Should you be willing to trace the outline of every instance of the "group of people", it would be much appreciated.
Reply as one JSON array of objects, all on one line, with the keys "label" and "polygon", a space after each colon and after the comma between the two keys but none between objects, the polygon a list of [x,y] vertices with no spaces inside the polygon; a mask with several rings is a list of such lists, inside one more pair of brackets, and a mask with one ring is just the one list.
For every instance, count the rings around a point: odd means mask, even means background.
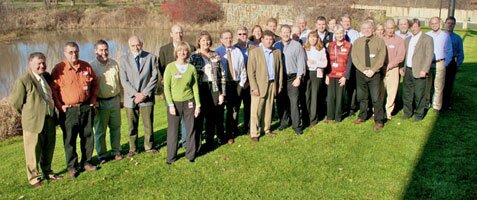
[{"label": "group of people", "polygon": [[[138,123],[141,115],[144,134],[144,152],[156,155],[153,132],[155,93],[158,86],[163,85],[168,124],[167,129],[167,165],[178,160],[177,151],[180,146],[185,147],[185,158],[193,162],[200,151],[212,149],[218,145],[234,143],[234,138],[242,133],[249,133],[252,142],[258,142],[261,135],[276,136],[271,127],[272,117],[276,114],[280,122],[279,131],[291,126],[297,135],[301,135],[305,127],[314,126],[325,117],[325,122],[340,122],[346,116],[352,116],[359,109],[359,115],[353,124],[361,124],[372,116],[375,122],[374,130],[378,131],[393,117],[400,77],[403,76],[403,119],[414,117],[415,122],[422,120],[430,106],[437,112],[451,107],[450,98],[456,71],[464,59],[462,40],[453,30],[456,22],[455,17],[448,17],[445,21],[446,30],[441,32],[441,21],[437,16],[430,19],[431,30],[426,34],[421,32],[421,22],[417,19],[399,19],[396,24],[393,19],[386,20],[384,24],[375,26],[373,18],[365,19],[360,25],[360,32],[351,28],[351,17],[343,15],[339,24],[322,16],[316,19],[314,30],[308,29],[305,16],[298,16],[294,26],[283,24],[277,31],[278,21],[273,18],[268,19],[265,32],[259,24],[252,28],[250,38],[247,27],[239,27],[235,34],[237,38],[234,45],[234,32],[226,29],[220,33],[220,46],[212,51],[213,43],[211,33],[204,31],[199,33],[195,46],[183,41],[184,31],[180,25],[172,26],[170,34],[172,41],[161,47],[157,57],[143,49],[143,41],[137,36],[131,36],[128,41],[129,51],[117,62],[109,57],[109,46],[105,40],[98,40],[93,47],[97,57],[89,63],[79,59],[79,48],[76,42],[67,42],[64,46],[64,60],[55,66],[50,74],[46,70],[46,56],[40,52],[31,53],[28,62],[29,70],[16,81],[10,100],[14,108],[21,113],[28,180],[33,187],[40,187],[45,179],[56,180],[63,178],[52,172],[51,167],[57,124],[61,126],[69,178],[75,178],[81,170],[94,172],[98,168],[93,162],[92,157],[94,146],[100,162],[123,159],[120,141],[121,114],[120,109],[124,107],[128,121],[129,151],[126,156],[130,158],[138,153]],[[108,127],[112,151],[107,151],[105,139]],[[76,151],[76,140],[80,136],[81,161]],[[242,131],[239,127],[239,114],[243,103]],[[205,131],[205,144],[202,144],[202,135]],[[39,161],[42,174],[37,168]]]}]

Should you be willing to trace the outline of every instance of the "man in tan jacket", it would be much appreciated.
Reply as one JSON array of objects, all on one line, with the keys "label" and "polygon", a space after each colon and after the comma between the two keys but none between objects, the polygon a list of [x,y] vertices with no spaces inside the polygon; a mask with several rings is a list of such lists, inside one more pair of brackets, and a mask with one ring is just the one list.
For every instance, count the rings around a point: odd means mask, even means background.
[{"label": "man in tan jacket", "polygon": [[[29,55],[29,70],[16,81],[10,97],[10,103],[21,115],[21,123],[23,130],[23,136],[25,155],[27,174],[29,182],[34,188],[42,186],[44,179],[57,180],[62,178],[62,177],[52,173],[51,166],[55,146],[56,134],[55,121],[56,117],[51,89],[48,84],[51,79],[50,75],[46,70],[46,59],[44,53],[36,52]],[[42,172],[41,177],[38,168],[39,162]]]},{"label": "man in tan jacket", "polygon": [[[400,70],[400,74],[404,77],[403,84],[403,110],[404,114],[402,118],[407,119],[414,115],[414,123],[423,120],[427,102],[425,96],[426,81],[427,81],[434,54],[434,47],[433,40],[430,36],[423,34],[420,27],[420,23],[418,19],[413,19],[411,23],[411,28],[412,36],[407,38],[405,41],[406,55],[404,65]],[[415,106],[415,110],[413,107],[413,102]]]},{"label": "man in tan jacket", "polygon": [[250,128],[251,138],[254,143],[259,141],[260,132],[263,130],[265,134],[271,136],[275,135],[271,130],[271,123],[273,104],[273,100],[276,94],[280,92],[282,88],[282,84],[283,70],[281,53],[279,49],[272,48],[274,38],[274,34],[270,31],[266,30],[264,34],[261,47],[250,50],[248,60],[248,77],[250,85],[251,97],[251,117]]},{"label": "man in tan jacket", "polygon": [[356,67],[357,98],[360,106],[360,112],[357,120],[354,121],[354,124],[360,124],[367,120],[369,95],[371,99],[374,111],[375,131],[382,129],[384,125],[384,118],[383,99],[381,95],[382,81],[381,68],[383,67],[386,56],[386,49],[385,42],[380,38],[373,36],[374,28],[374,23],[370,21],[366,21],[361,24],[361,30],[363,37],[361,37],[355,41],[351,51],[353,63]]}]

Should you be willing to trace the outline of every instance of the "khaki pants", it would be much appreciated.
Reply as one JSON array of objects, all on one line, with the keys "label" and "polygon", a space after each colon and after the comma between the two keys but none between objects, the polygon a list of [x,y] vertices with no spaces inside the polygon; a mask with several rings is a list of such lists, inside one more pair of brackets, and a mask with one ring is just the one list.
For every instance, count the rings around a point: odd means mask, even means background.
[{"label": "khaki pants", "polygon": [[442,108],[443,93],[444,89],[446,72],[445,64],[444,60],[436,63],[436,70],[434,82],[434,92],[432,104],[434,109],[439,110]]},{"label": "khaki pants", "polygon": [[385,106],[387,119],[391,119],[392,117],[391,115],[394,109],[395,104],[395,100],[396,98],[399,85],[400,78],[399,73],[399,68],[397,67],[386,72],[386,75],[384,79],[384,84],[386,91],[387,96]]},{"label": "khaki pants", "polygon": [[43,177],[46,178],[52,173],[51,166],[55,145],[56,139],[56,132],[54,119],[48,116],[45,120],[43,130],[39,133],[34,133],[27,131],[23,130],[23,138],[25,155],[27,175],[29,183],[33,185],[34,184],[41,181],[41,177],[38,168],[38,162],[41,168]]},{"label": "khaki pants", "polygon": [[262,131],[262,127],[265,133],[270,131],[272,116],[273,105],[273,101],[275,96],[275,83],[271,81],[268,85],[268,91],[259,91],[260,93],[264,92],[266,93],[264,97],[257,96],[251,95],[251,112],[250,131],[251,137],[259,137]]}]

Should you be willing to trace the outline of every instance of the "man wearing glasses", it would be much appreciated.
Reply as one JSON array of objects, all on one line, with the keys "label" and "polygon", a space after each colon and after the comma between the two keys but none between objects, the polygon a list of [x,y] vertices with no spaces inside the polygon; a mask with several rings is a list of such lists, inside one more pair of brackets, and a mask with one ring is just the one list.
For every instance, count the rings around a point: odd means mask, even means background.
[{"label": "man wearing glasses", "polygon": [[[244,60],[245,67],[247,70],[248,53],[250,49],[256,47],[253,45],[249,45],[248,40],[248,30],[246,27],[242,26],[237,29],[237,42],[234,46],[238,48],[242,53]],[[241,98],[243,102],[243,104],[244,110],[243,108],[244,121],[242,131],[244,133],[249,133],[250,116],[250,112],[251,100],[249,83],[247,77],[247,81],[245,82],[243,90],[241,94]]]},{"label": "man wearing glasses", "polygon": [[96,101],[98,88],[96,76],[90,64],[79,59],[79,48],[76,42],[67,42],[64,47],[64,54],[65,60],[57,64],[52,71],[52,83],[51,88],[56,108],[59,110],[60,124],[63,134],[65,153],[67,163],[68,177],[72,179],[76,178],[78,167],[78,156],[76,152],[76,139],[78,135],[81,138],[80,147],[82,154],[82,158],[80,162],[84,167],[84,171],[96,171],[97,167],[92,164],[92,155],[94,143],[93,134],[93,122],[94,108]]}]

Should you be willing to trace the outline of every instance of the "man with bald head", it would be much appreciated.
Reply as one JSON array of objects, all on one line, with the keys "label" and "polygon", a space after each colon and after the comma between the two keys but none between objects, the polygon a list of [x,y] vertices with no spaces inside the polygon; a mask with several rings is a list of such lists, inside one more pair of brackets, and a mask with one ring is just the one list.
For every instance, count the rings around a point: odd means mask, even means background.
[{"label": "man with bald head", "polygon": [[[158,86],[163,84],[162,83],[162,78],[161,78],[165,70],[166,66],[170,63],[175,61],[176,59],[174,53],[175,47],[182,42],[183,42],[184,34],[184,28],[179,25],[176,24],[171,27],[170,37],[171,36],[172,41],[164,46],[160,47],[159,54],[159,73],[160,73],[158,81]],[[182,135],[181,133],[182,143],[184,147],[186,143],[185,139],[186,137],[186,132],[184,124],[181,119],[181,125],[182,123],[181,129]],[[196,51],[196,49],[193,45],[189,44],[191,51],[192,52]]]},{"label": "man with bald head", "polygon": [[354,124],[361,124],[367,120],[369,96],[371,97],[374,113],[374,117],[375,125],[374,130],[377,131],[383,128],[384,124],[383,101],[380,93],[382,85],[381,72],[386,56],[386,47],[384,41],[380,38],[373,36],[374,28],[374,24],[369,21],[364,21],[361,25],[361,30],[363,37],[358,38],[355,42],[351,54],[353,63],[356,67],[356,72],[357,98],[359,102],[360,113],[357,120],[354,121]]},{"label": "man with bald head", "polygon": [[387,49],[387,64],[385,69],[386,73],[383,81],[385,86],[387,95],[386,100],[385,107],[387,119],[391,121],[393,109],[394,111],[395,100],[397,93],[400,79],[399,74],[399,65],[403,62],[405,55],[405,48],[404,41],[400,37],[396,37],[395,30],[395,23],[393,19],[388,19],[384,24],[384,28],[385,30],[383,39],[386,45]]},{"label": "man with bald head", "polygon": [[124,90],[124,104],[128,121],[129,129],[129,152],[127,155],[128,159],[137,154],[138,128],[139,115],[141,115],[144,128],[144,148],[147,153],[152,154],[158,153],[153,144],[154,140],[153,133],[153,108],[155,101],[155,91],[158,78],[158,59],[152,54],[143,50],[143,43],[138,36],[131,36],[128,41],[129,49],[130,51],[120,59],[120,76],[121,84]]},{"label": "man with bald head", "polygon": [[401,19],[398,19],[398,30],[395,32],[396,36],[397,36],[403,39],[403,40],[407,39],[407,38],[412,36],[412,34],[409,30],[409,20],[404,18],[399,18]]},{"label": "man with bald head", "polygon": [[[93,119],[97,96],[98,87],[97,78],[90,64],[79,59],[79,45],[75,42],[67,42],[64,47],[64,55],[65,59],[54,67],[52,71],[52,78],[53,82],[51,84],[52,94],[56,107],[59,111],[60,125],[63,132],[63,136],[66,160],[67,164],[68,176],[72,179],[76,177],[78,168],[83,165],[85,171],[95,171],[96,169],[92,162],[92,156],[94,143],[93,132]],[[81,138],[80,147],[82,154],[80,165],[78,163],[78,156],[76,151],[77,137]]]},{"label": "man with bald head", "polygon": [[452,41],[449,35],[445,32],[441,30],[441,19],[437,17],[432,17],[430,20],[430,25],[432,30],[426,33],[433,38],[434,48],[434,53],[433,64],[431,67],[430,75],[431,79],[429,79],[426,88],[426,101],[430,102],[431,98],[431,90],[434,89],[434,93],[432,97],[432,107],[435,112],[439,112],[442,108],[443,94],[445,82],[446,73],[446,69],[450,63],[453,57]]},{"label": "man with bald head", "polygon": [[305,15],[301,15],[297,17],[295,21],[295,27],[296,25],[299,29],[299,33],[298,35],[300,40],[304,43],[305,43],[308,35],[311,31],[311,30],[307,28],[307,24],[306,17]]}]

